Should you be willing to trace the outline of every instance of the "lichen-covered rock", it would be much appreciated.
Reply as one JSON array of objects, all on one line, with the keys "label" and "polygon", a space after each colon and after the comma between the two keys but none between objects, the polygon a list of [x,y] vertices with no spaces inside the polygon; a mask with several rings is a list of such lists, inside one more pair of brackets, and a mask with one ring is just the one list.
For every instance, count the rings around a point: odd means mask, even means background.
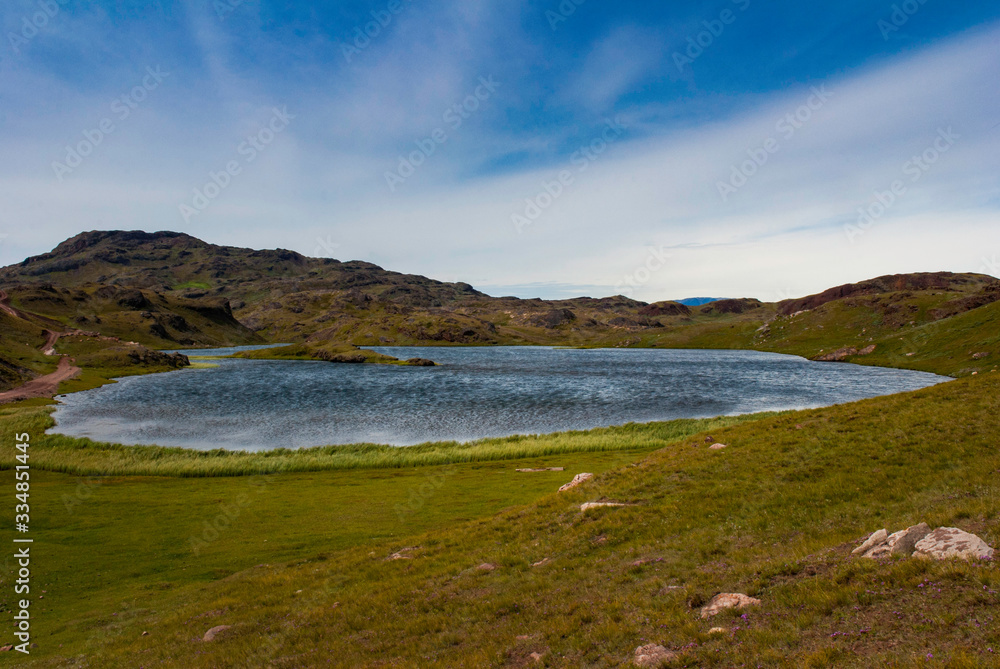
[{"label": "lichen-covered rock", "polygon": [[671,661],[677,657],[677,653],[669,650],[662,646],[655,644],[649,644],[636,648],[633,661],[636,666],[643,667],[659,668],[664,664]]},{"label": "lichen-covered rock", "polygon": [[740,609],[761,604],[761,600],[746,595],[741,593],[720,593],[713,597],[701,610],[701,618],[708,618],[716,615],[727,609]]},{"label": "lichen-covered rock", "polygon": [[941,560],[950,558],[977,559],[992,558],[995,550],[989,546],[979,537],[956,528],[941,527],[935,530],[927,535],[915,544],[915,550],[913,554],[916,557]]}]

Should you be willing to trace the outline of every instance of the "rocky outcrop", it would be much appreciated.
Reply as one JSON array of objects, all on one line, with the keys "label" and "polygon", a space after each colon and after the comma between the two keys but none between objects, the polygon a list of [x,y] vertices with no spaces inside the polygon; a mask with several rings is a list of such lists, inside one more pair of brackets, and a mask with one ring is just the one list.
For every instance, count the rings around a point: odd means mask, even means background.
[{"label": "rocky outcrop", "polygon": [[636,648],[634,653],[633,662],[636,666],[641,667],[657,668],[661,667],[666,663],[673,661],[677,657],[677,653],[657,644],[649,644]]},{"label": "rocky outcrop", "polygon": [[890,534],[884,529],[879,530],[872,534],[863,544],[852,551],[852,555],[859,555],[863,557],[874,558],[885,557],[891,555],[900,555],[908,557],[913,554],[915,544],[932,532],[930,528],[926,523],[921,523],[903,530]]},{"label": "rocky outcrop", "polygon": [[876,349],[876,345],[873,344],[861,349],[851,346],[842,348],[835,351],[814,357],[813,361],[824,361],[841,362],[852,356],[864,356],[873,353]]},{"label": "rocky outcrop", "polygon": [[885,529],[877,530],[864,542],[852,551],[852,555],[875,559],[895,555],[906,557],[910,556],[935,559],[945,559],[955,557],[966,559],[992,558],[994,551],[979,537],[955,528],[939,528],[932,532],[927,523],[921,523],[891,534]]},{"label": "rocky outcrop", "polygon": [[992,559],[995,550],[989,546],[979,537],[956,528],[942,527],[930,533],[916,543],[913,555],[920,558],[926,558],[939,560],[952,558],[971,559]]},{"label": "rocky outcrop", "polygon": [[701,610],[701,618],[706,619],[714,616],[728,609],[741,609],[752,606],[756,606],[761,604],[761,600],[746,595],[741,593],[721,593],[714,596]]},{"label": "rocky outcrop", "polygon": [[764,305],[757,299],[744,298],[742,299],[725,299],[712,302],[701,308],[702,313],[735,314],[740,314],[760,308]]},{"label": "rocky outcrop", "polygon": [[640,315],[653,317],[664,316],[687,316],[692,313],[690,308],[686,305],[670,301],[664,301],[651,304],[640,308],[638,312]]},{"label": "rocky outcrop", "polygon": [[591,479],[594,475],[591,473],[582,473],[576,475],[572,480],[572,481],[560,487],[558,492],[562,492],[574,488]]},{"label": "rocky outcrop", "polygon": [[413,358],[406,360],[406,364],[412,366],[421,366],[423,367],[436,366],[436,363],[432,360],[420,358]]}]

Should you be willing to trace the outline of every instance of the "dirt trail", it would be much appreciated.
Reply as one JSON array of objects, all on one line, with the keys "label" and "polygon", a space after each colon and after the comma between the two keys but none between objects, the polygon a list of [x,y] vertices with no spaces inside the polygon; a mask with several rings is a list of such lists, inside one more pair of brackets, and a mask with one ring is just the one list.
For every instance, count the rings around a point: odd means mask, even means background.
[{"label": "dirt trail", "polygon": [[25,318],[19,311],[10,305],[10,298],[7,292],[1,289],[0,290],[0,310],[15,318]]},{"label": "dirt trail", "polygon": [[81,371],[79,367],[75,366],[68,356],[64,356],[60,359],[56,371],[47,375],[34,379],[15,389],[0,393],[0,404],[21,400],[42,397],[53,397],[58,391],[59,384],[74,377]]},{"label": "dirt trail", "polygon": [[[58,391],[59,384],[74,377],[82,370],[73,364],[73,360],[67,356],[62,356],[55,371],[51,373],[32,380],[17,388],[0,393],[0,404],[27,399],[42,397],[53,397]],[[47,322],[58,323],[50,319],[21,311],[10,305],[10,298],[7,292],[0,288],[0,310],[15,318],[31,321],[33,317]],[[49,329],[45,329],[46,339],[40,350],[47,356],[55,355],[55,345],[62,333]]]}]

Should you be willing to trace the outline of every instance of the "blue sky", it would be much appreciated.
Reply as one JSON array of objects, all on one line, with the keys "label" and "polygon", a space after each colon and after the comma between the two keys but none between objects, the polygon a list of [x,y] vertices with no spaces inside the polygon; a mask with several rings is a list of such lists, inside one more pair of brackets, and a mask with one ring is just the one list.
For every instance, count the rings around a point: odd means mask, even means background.
[{"label": "blue sky", "polygon": [[880,274],[938,270],[1000,272],[1000,86],[1000,4],[957,1],[803,3],[732,0],[699,3],[382,0],[325,4],[224,0],[131,3],[70,0],[12,0],[0,9],[4,38],[0,51],[0,264],[16,262],[85,229],[180,230],[222,245],[289,248],[309,255],[368,260],[392,269],[469,282],[491,293],[549,297],[624,294],[648,301],[697,295],[745,295],[773,301]]}]

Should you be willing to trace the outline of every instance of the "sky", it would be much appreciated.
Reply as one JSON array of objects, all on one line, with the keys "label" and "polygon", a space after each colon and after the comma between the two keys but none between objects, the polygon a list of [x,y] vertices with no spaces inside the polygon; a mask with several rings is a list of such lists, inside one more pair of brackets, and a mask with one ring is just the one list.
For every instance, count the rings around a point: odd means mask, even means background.
[{"label": "sky", "polygon": [[18,262],[86,229],[175,230],[218,244],[294,250],[307,255],[370,261],[389,269],[471,284],[490,294],[551,298],[623,295],[646,301],[702,296],[785,299],[884,274],[921,271],[1000,272],[1000,4],[963,0],[802,2],[749,0],[705,2],[562,0],[376,0],[318,3],[248,0],[7,0],[0,9],[0,266]]}]

